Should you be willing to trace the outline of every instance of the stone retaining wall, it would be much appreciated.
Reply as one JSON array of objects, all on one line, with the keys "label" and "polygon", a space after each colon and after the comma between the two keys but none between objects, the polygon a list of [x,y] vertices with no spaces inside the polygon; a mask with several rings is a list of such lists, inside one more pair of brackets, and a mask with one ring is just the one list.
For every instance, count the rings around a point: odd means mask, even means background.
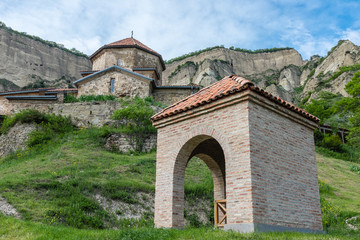
[{"label": "stone retaining wall", "polygon": [[36,102],[36,101],[29,102],[17,101],[12,101],[12,104],[9,106],[8,111],[3,115],[11,115],[19,112],[25,109],[34,109],[38,110],[42,112],[51,113],[64,116],[71,116],[73,123],[78,127],[98,126],[102,126],[106,123],[111,121],[110,117],[116,109],[121,109],[121,103],[116,101],[88,102],[64,103],[48,103],[41,101]]},{"label": "stone retaining wall", "polygon": [[[133,151],[135,150],[133,145],[131,145],[127,139],[126,135],[122,134],[112,134],[107,140],[105,147],[109,150],[114,150],[125,153],[126,152]],[[146,138],[143,144],[143,147],[142,152],[150,152],[151,150],[156,148],[157,142],[157,134],[153,134]]]}]

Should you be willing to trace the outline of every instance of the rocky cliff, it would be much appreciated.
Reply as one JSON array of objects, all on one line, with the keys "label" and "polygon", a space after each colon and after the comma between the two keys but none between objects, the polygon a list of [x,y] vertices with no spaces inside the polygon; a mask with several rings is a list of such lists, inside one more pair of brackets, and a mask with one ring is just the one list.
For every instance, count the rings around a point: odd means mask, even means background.
[{"label": "rocky cliff", "polygon": [[[179,85],[197,84],[203,86],[207,86],[215,82],[232,73],[245,77],[271,93],[293,103],[298,104],[303,100],[307,100],[317,97],[320,91],[329,91],[336,94],[347,95],[343,88],[351,79],[355,71],[360,70],[360,66],[356,66],[360,61],[360,48],[351,42],[347,41],[339,41],[338,45],[331,50],[326,57],[314,56],[308,61],[304,61],[299,53],[293,49],[282,49],[270,51],[255,52],[237,51],[220,47],[191,56],[171,63],[166,65],[167,68],[163,74],[163,83],[166,85]],[[351,66],[348,70],[346,66]]]},{"label": "rocky cliff", "polygon": [[50,86],[66,87],[71,84],[72,80],[80,78],[80,71],[91,70],[91,61],[85,56],[79,56],[69,51],[47,44],[46,41],[40,41],[29,37],[7,28],[4,24],[0,23],[0,91],[14,90],[20,87],[30,86],[38,87],[43,85]]}]

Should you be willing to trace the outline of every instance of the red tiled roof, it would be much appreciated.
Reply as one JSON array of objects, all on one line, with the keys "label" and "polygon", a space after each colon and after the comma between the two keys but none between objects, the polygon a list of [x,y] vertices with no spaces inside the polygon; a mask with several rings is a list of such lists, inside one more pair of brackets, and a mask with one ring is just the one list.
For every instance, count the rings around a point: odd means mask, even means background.
[{"label": "red tiled roof", "polygon": [[224,97],[241,92],[248,89],[261,95],[276,103],[285,107],[315,122],[319,122],[320,119],[312,115],[290,103],[285,101],[278,97],[274,96],[268,92],[258,87],[253,83],[245,78],[239,77],[235,75],[231,75],[207,87],[202,89],[198,92],[164,109],[160,112],[156,114],[151,118],[153,122],[157,121],[161,119],[175,115],[179,113],[187,111],[201,106],[212,102]]},{"label": "red tiled roof", "polygon": [[105,45],[106,46],[129,46],[129,47],[133,46],[137,46],[145,49],[156,54],[160,55],[160,54],[150,48],[139,41],[133,38],[126,38],[122,40],[121,40]]},{"label": "red tiled roof", "polygon": [[165,64],[162,58],[161,54],[158,53],[139,41],[131,37],[132,38],[127,38],[105,45],[100,48],[89,57],[91,61],[96,56],[104,49],[115,48],[120,48],[133,47],[141,49],[150,53],[160,58],[160,61],[164,71],[166,69]]}]

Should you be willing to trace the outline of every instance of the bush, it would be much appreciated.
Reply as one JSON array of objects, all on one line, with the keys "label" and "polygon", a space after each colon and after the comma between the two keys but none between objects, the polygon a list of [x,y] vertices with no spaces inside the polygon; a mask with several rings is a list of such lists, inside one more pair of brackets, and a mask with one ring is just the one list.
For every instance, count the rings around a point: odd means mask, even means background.
[{"label": "bush", "polygon": [[1,134],[5,133],[12,127],[17,123],[34,123],[39,124],[47,120],[46,115],[38,111],[33,109],[28,109],[30,110],[24,110],[16,114],[12,117],[10,116],[6,116],[3,122],[0,130]]},{"label": "bush", "polygon": [[64,117],[60,115],[50,114],[46,114],[33,109],[24,110],[14,115],[13,117],[9,116],[6,117],[0,129],[0,133],[4,134],[12,127],[17,123],[33,123],[38,124],[39,128],[29,134],[29,138],[27,142],[28,146],[32,146],[43,143],[53,138],[57,135],[67,132],[72,131],[74,127],[73,126],[70,117]]},{"label": "bush", "polygon": [[339,218],[340,212],[340,210],[336,208],[329,202],[325,199],[321,197],[320,199],[322,216],[323,226],[326,230],[327,229],[331,226],[333,226],[339,224],[342,219]]},{"label": "bush", "polygon": [[124,108],[116,110],[113,114],[111,118],[118,121],[120,125],[119,128],[120,131],[128,136],[128,141],[133,147],[135,151],[140,152],[142,151],[144,140],[151,134],[156,132],[156,129],[152,125],[150,117],[156,113],[151,107],[150,103],[138,97],[137,97],[132,100],[127,101],[123,100]]},{"label": "bush", "polygon": [[325,135],[321,143],[322,146],[329,149],[334,151],[337,152],[343,152],[342,145],[342,141],[340,137],[336,134],[332,134],[332,135],[325,134]]},{"label": "bush", "polygon": [[360,167],[354,165],[350,165],[350,170],[360,175]]},{"label": "bush", "polygon": [[78,99],[73,95],[66,95],[64,98],[64,103],[71,103],[78,102]]},{"label": "bush", "polygon": [[66,95],[64,99],[64,103],[82,102],[100,101],[115,101],[116,99],[116,97],[112,95],[83,95],[78,98],[72,95]]}]

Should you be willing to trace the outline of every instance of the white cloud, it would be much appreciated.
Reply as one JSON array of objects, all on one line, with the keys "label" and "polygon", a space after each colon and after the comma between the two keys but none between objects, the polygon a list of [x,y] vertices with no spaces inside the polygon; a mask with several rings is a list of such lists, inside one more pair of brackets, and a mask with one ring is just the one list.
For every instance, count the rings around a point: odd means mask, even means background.
[{"label": "white cloud", "polygon": [[341,39],[345,40],[349,40],[355,44],[358,45],[360,45],[360,29],[356,30],[350,29],[346,29],[346,30],[342,32]]},{"label": "white cloud", "polygon": [[[295,1],[285,0],[245,0],[241,1],[233,0],[214,1],[204,0],[185,0],[181,1],[169,0],[106,1],[80,0],[44,1],[46,0],[18,1],[2,0],[0,4],[0,21],[17,30],[42,37],[47,40],[58,42],[69,48],[75,48],[90,55],[102,45],[128,37],[133,29],[134,37],[163,55],[164,59],[172,58],[196,50],[217,45],[232,46],[253,49],[290,46],[296,48],[306,59],[314,54],[324,55],[339,39],[342,35],[359,42],[359,33],[348,26],[348,30],[342,31],[337,25],[338,20],[333,13],[336,9],[336,4],[329,5],[326,1],[315,0],[311,2],[304,0]],[[351,9],[356,8],[351,4]]]}]

